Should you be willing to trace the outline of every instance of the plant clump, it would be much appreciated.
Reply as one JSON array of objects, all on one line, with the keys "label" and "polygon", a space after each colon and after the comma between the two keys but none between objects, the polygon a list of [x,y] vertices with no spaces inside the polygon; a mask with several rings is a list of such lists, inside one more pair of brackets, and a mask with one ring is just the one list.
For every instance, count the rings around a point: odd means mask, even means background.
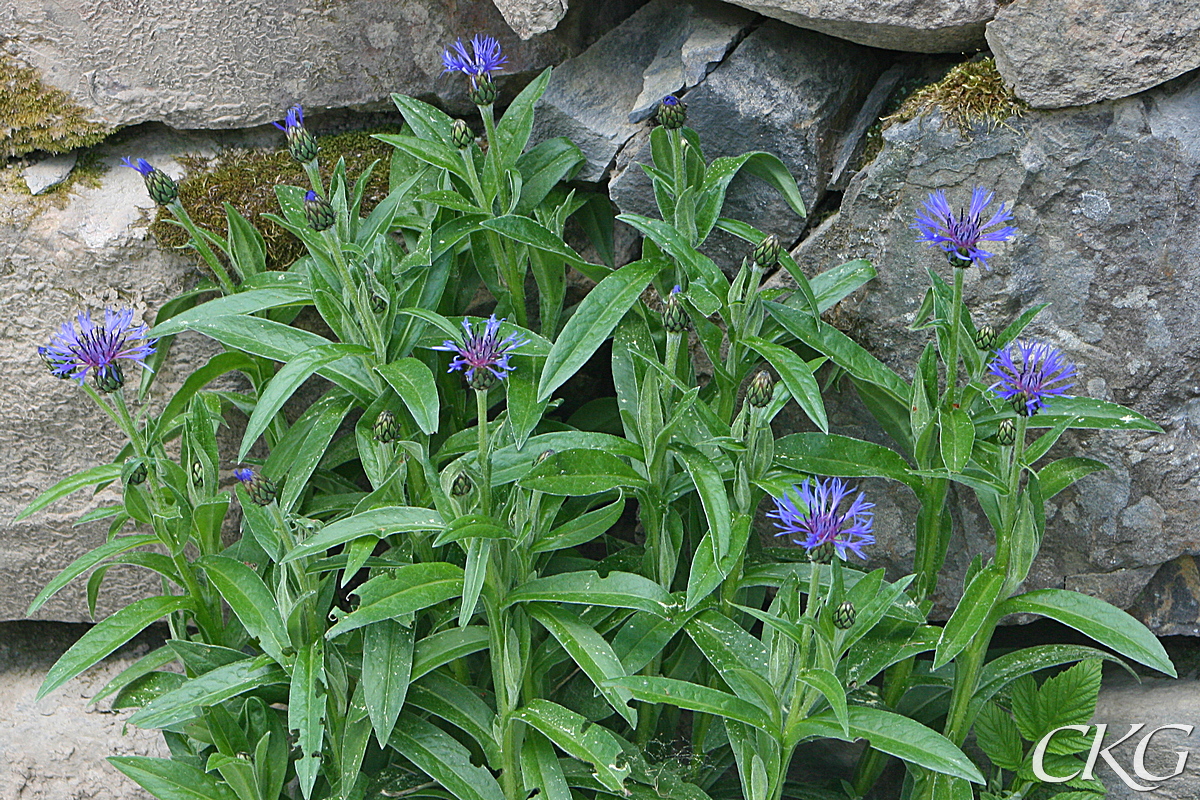
[{"label": "plant clump", "polygon": [[36,69],[22,64],[9,54],[0,53],[0,157],[14,158],[36,151],[62,153],[97,144],[113,131],[109,126],[86,119],[86,110],[77,105],[67,93],[43,83]]},{"label": "plant clump", "polygon": [[[304,246],[290,233],[263,215],[278,212],[275,185],[304,185],[308,183],[303,166],[295,161],[285,149],[267,152],[232,148],[223,154],[217,166],[211,169],[206,159],[187,157],[180,160],[191,174],[178,182],[179,197],[198,225],[213,230],[223,231],[226,223],[224,203],[228,202],[258,228],[265,240],[267,266],[271,269],[284,269],[306,252]],[[320,172],[327,180],[339,157],[344,157],[349,174],[359,174],[376,159],[381,160],[372,173],[363,200],[363,213],[367,213],[388,194],[389,159],[393,148],[371,137],[371,133],[396,133],[395,127],[345,133],[317,138],[324,157]],[[150,230],[161,247],[183,247],[189,242],[189,234],[173,222],[169,211],[160,207]]]},{"label": "plant clump", "polygon": [[1029,107],[1025,101],[1019,99],[997,70],[994,58],[988,57],[955,65],[940,81],[921,88],[911,94],[896,112],[884,118],[884,127],[907,121],[934,109],[939,110],[947,122],[955,124],[964,135],[978,124],[983,123],[991,129],[1012,117],[1022,115]]}]

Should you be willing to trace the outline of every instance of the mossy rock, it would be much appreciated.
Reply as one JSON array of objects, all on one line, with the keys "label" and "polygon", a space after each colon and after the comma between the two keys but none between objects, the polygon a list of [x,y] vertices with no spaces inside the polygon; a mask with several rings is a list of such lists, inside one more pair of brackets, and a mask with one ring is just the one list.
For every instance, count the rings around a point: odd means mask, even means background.
[{"label": "mossy rock", "polygon": [[[274,187],[278,185],[309,186],[303,167],[282,148],[276,151],[228,150],[223,153],[217,166],[210,169],[203,159],[180,159],[192,174],[179,182],[179,198],[195,222],[201,227],[225,235],[227,222],[223,204],[229,202],[258,229],[265,239],[268,269],[284,269],[306,252],[301,242],[280,226],[265,217],[267,213],[280,214]],[[362,214],[368,214],[388,193],[389,167],[393,147],[370,137],[372,133],[398,133],[395,127],[318,137],[320,152],[319,161],[322,178],[327,182],[339,158],[345,158],[348,178],[352,183],[374,161],[381,160],[372,173],[363,197]],[[170,212],[160,207],[150,229],[157,242],[164,247],[184,247],[188,241],[188,233],[174,223]]]},{"label": "mossy rock", "polygon": [[77,105],[67,93],[43,83],[37,70],[22,64],[9,54],[0,53],[0,155],[7,159],[22,156],[35,151],[62,153],[97,144],[113,131],[108,126],[87,120],[85,109]]}]

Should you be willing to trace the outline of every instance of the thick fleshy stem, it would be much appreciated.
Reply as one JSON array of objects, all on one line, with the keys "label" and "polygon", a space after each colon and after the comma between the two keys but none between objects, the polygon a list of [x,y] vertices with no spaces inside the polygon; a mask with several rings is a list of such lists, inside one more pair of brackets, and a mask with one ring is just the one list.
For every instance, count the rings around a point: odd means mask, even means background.
[{"label": "thick fleshy stem", "polygon": [[180,201],[176,199],[167,206],[176,218],[188,232],[194,245],[214,274],[221,286],[224,294],[229,295],[234,294],[237,290],[228,272],[218,257],[213,251],[204,235],[198,228]]}]

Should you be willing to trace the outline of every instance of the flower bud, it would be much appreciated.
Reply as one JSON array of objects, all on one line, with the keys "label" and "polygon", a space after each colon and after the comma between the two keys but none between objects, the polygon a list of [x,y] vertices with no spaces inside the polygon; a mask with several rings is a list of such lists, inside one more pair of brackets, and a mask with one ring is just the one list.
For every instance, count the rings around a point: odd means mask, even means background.
[{"label": "flower bud", "polygon": [[388,443],[393,441],[397,438],[398,432],[398,423],[394,415],[391,411],[384,409],[379,414],[375,422],[372,427],[372,434],[375,439],[382,443]]},{"label": "flower bud", "polygon": [[769,404],[773,396],[774,382],[773,378],[766,370],[758,372],[753,379],[747,392],[747,400],[752,407],[763,408]]},{"label": "flower bud", "polygon": [[161,170],[155,169],[144,175],[144,181],[149,195],[158,205],[165,206],[175,201],[178,197],[178,188],[174,180]]},{"label": "flower bud", "polygon": [[489,106],[495,101],[498,91],[490,75],[485,73],[471,78],[471,87],[468,92],[469,99],[477,106]]},{"label": "flower bud", "polygon": [[1029,403],[1029,393],[1018,391],[1010,397],[1010,402],[1011,406],[1016,413],[1022,416],[1032,416],[1037,413],[1038,408],[1036,405],[1031,409]]},{"label": "flower bud", "polygon": [[825,564],[829,564],[832,560],[835,554],[835,544],[831,541],[826,541],[813,548],[808,551],[809,560],[814,563]]},{"label": "flower bud", "polygon": [[323,232],[333,226],[336,220],[335,212],[328,200],[318,195],[310,189],[305,196],[304,203],[304,214],[309,225],[314,231]]},{"label": "flower bud", "polygon": [[556,454],[556,450],[549,449],[544,451],[536,457],[533,462],[533,466],[537,466],[541,464],[550,457]]},{"label": "flower bud", "polygon": [[949,264],[954,268],[959,269],[965,269],[971,266],[973,262],[969,256],[965,256],[956,251],[952,250],[946,253]]},{"label": "flower bud", "polygon": [[853,603],[849,601],[845,601],[838,606],[834,613],[833,618],[835,627],[841,630],[845,630],[853,626],[856,618],[856,611]]},{"label": "flower bud", "polygon": [[977,349],[983,351],[990,351],[995,347],[998,337],[996,330],[990,325],[985,324],[978,328],[974,336],[974,343]]},{"label": "flower bud", "polygon": [[681,291],[680,286],[676,285],[669,294],[666,300],[663,315],[663,326],[670,333],[681,333],[690,329],[690,319],[686,310],[678,299],[678,295]]},{"label": "flower bud", "polygon": [[191,472],[190,474],[192,485],[198,487],[203,484],[204,474],[204,468],[202,462],[196,461],[191,464]]},{"label": "flower bud", "polygon": [[755,247],[752,253],[753,262],[761,269],[769,269],[775,267],[779,262],[782,249],[782,243],[777,235],[771,234]]},{"label": "flower bud", "polygon": [[123,371],[119,363],[114,361],[96,370],[94,374],[94,381],[98,390],[104,393],[110,393],[114,392],[122,387],[124,383]]},{"label": "flower bud", "polygon": [[276,499],[277,489],[273,481],[249,468],[238,468],[234,473],[236,479],[240,481],[251,499],[256,505],[267,506]]},{"label": "flower bud", "polygon": [[474,140],[474,134],[466,122],[460,119],[456,119],[453,124],[452,129],[452,139],[455,145],[460,149],[469,147]]},{"label": "flower bud", "polygon": [[382,314],[387,310],[388,304],[387,299],[380,294],[376,293],[371,293],[370,304],[373,313],[378,314]]},{"label": "flower bud", "polygon": [[306,129],[303,124],[303,114],[301,105],[296,105],[289,109],[283,125],[272,123],[278,128],[285,132],[289,153],[294,160],[302,164],[306,164],[312,161],[317,157],[319,148],[315,139]]},{"label": "flower bud", "polygon": [[469,494],[473,488],[473,483],[470,477],[464,472],[460,472],[451,485],[451,494],[455,497],[463,497]]},{"label": "flower bud", "polygon": [[1015,443],[1016,435],[1015,422],[1010,418],[1006,418],[1000,422],[996,436],[997,443],[1002,446],[1011,446]]},{"label": "flower bud", "polygon": [[687,105],[672,95],[667,95],[661,101],[656,112],[657,121],[665,128],[669,130],[679,129],[685,124],[687,116]]},{"label": "flower bud", "polygon": [[139,461],[127,474],[124,481],[129,485],[139,485],[147,481],[148,473],[147,467],[144,461]]}]

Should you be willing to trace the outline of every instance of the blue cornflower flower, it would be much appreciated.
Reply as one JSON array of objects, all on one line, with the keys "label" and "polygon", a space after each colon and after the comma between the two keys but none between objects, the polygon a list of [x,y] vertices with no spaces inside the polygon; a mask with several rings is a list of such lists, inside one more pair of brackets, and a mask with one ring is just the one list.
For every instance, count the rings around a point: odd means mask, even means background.
[{"label": "blue cornflower flower", "polygon": [[144,359],[155,352],[156,340],[145,340],[146,325],[131,325],[133,313],[132,309],[106,309],[103,327],[92,322],[90,312],[82,312],[76,318],[79,330],[70,322],[63,323],[60,332],[51,337],[50,345],[38,348],[38,353],[57,377],[74,378],[82,385],[90,371],[98,388],[106,392],[113,392],[125,382],[119,359],[133,361],[145,368]]},{"label": "blue cornflower flower", "polygon": [[157,204],[167,206],[178,198],[178,188],[174,181],[165,173],[153,166],[143,158],[137,158],[136,163],[125,157],[122,161],[122,165],[138,171],[142,175],[147,190],[151,197]]},{"label": "blue cornflower flower", "polygon": [[469,54],[460,38],[452,46],[444,50],[443,55],[444,72],[458,71],[472,77],[474,86],[474,78],[497,71],[507,63],[507,58],[502,55],[499,42],[493,37],[476,34],[470,41],[473,54]]},{"label": "blue cornflower flower", "polygon": [[274,126],[285,132],[289,151],[295,161],[306,164],[317,157],[319,148],[315,139],[304,127],[302,107],[298,104],[291,107],[286,114],[284,124],[273,122]]},{"label": "blue cornflower flower", "polygon": [[1076,367],[1065,359],[1060,350],[1045,342],[1018,340],[1006,349],[998,351],[989,366],[989,373],[998,380],[989,388],[1001,397],[1009,401],[1017,413],[1026,416],[1033,416],[1045,405],[1048,397],[1065,395],[1066,390],[1073,387],[1073,383],[1062,383],[1076,377]]},{"label": "blue cornflower flower", "polygon": [[844,511],[838,511],[844,500],[853,494],[854,489],[837,477],[824,479],[805,479],[801,486],[792,488],[799,496],[800,506],[788,496],[773,498],[777,507],[766,515],[777,520],[778,536],[789,535],[793,542],[806,548],[810,552],[824,545],[832,545],[839,557],[846,561],[848,551],[865,560],[862,548],[875,542],[872,530],[874,504],[866,502],[865,495],[861,491]]},{"label": "blue cornflower flower", "polygon": [[143,158],[137,158],[136,162],[131,162],[129,157],[122,158],[122,165],[136,170],[145,177],[151,174],[156,169],[152,165]]},{"label": "blue cornflower flower", "polygon": [[276,498],[278,491],[274,482],[250,468],[244,467],[234,470],[234,476],[243,486],[254,503],[260,506],[267,506]]},{"label": "blue cornflower flower", "polygon": [[956,215],[951,210],[943,191],[937,190],[928,196],[923,210],[912,227],[921,233],[920,239],[929,245],[939,247],[946,252],[952,266],[963,268],[975,264],[989,269],[987,261],[993,254],[982,249],[978,244],[985,241],[1007,241],[1015,235],[1016,227],[1005,226],[997,230],[987,230],[1011,220],[1013,216],[1004,204],[984,223],[981,217],[995,194],[981,187],[976,187],[973,192],[969,209]]},{"label": "blue cornflower flower", "polygon": [[515,349],[529,342],[515,333],[501,340],[498,335],[502,321],[492,315],[486,322],[482,332],[475,332],[466,318],[462,323],[466,334],[464,343],[460,344],[452,340],[447,340],[440,346],[435,346],[431,349],[457,353],[456,357],[450,362],[449,371],[464,370],[468,384],[473,389],[485,391],[514,369],[508,362]]},{"label": "blue cornflower flower", "polygon": [[273,122],[272,123],[276,128],[287,133],[291,130],[303,127],[303,111],[301,105],[297,104],[288,109],[286,114],[284,124]]}]

